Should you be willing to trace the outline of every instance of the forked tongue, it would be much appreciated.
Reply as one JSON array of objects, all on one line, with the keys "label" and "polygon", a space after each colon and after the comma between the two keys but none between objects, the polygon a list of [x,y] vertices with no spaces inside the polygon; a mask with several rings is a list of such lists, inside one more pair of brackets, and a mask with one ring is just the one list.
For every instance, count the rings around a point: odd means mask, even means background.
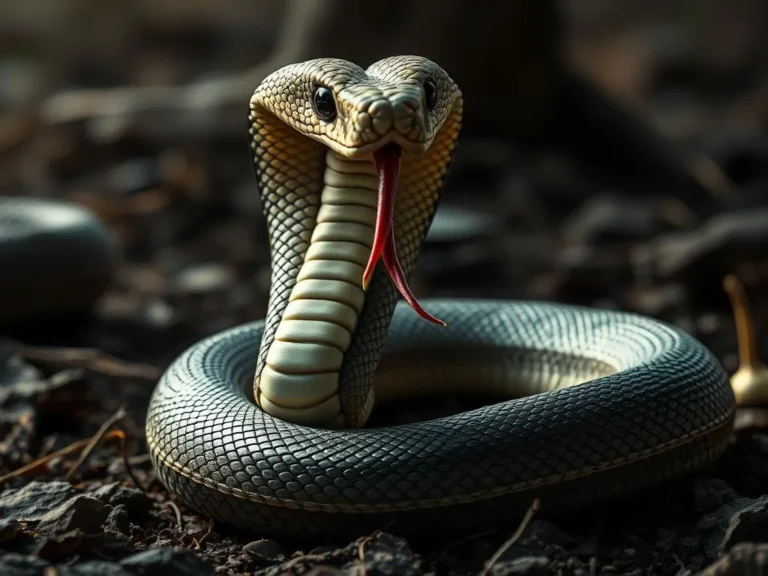
[{"label": "forked tongue", "polygon": [[433,323],[445,326],[444,322],[434,317],[422,308],[411,291],[397,256],[394,234],[393,219],[394,207],[400,168],[401,147],[395,144],[388,144],[373,153],[379,177],[379,196],[373,244],[370,256],[362,278],[363,289],[366,290],[379,259],[383,259],[384,265],[390,277],[400,293],[409,305],[423,318]]}]

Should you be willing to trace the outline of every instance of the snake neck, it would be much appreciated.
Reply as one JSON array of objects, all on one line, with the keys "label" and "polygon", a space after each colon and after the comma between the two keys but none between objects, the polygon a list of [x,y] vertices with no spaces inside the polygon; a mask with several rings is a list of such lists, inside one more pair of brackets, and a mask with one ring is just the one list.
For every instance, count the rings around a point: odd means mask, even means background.
[{"label": "snake neck", "polygon": [[[376,266],[367,288],[363,290],[363,275],[373,247],[379,200],[379,175],[372,153],[353,160],[277,118],[276,110],[284,101],[271,82],[265,82],[251,100],[251,150],[270,241],[272,274],[268,308],[253,383],[254,401],[266,412],[287,422],[328,428],[361,427],[367,420],[374,403],[373,385],[399,292],[383,265]],[[460,127],[462,104],[457,94],[447,118],[425,152],[402,155],[392,221],[394,244],[403,277],[407,280],[413,272],[450,167]]]},{"label": "snake neck", "polygon": [[[373,402],[373,393],[370,385],[364,398],[357,398],[341,385],[345,357],[352,343],[367,298],[360,281],[373,243],[378,193],[378,176],[372,159],[350,160],[328,150],[315,223],[291,289],[278,294],[287,301],[274,332],[274,336],[255,379],[255,400],[266,412],[287,421],[335,427],[349,425],[345,411],[351,414],[353,422],[367,417]],[[392,314],[393,298],[392,303],[379,312]],[[382,287],[372,287],[377,295]]]}]

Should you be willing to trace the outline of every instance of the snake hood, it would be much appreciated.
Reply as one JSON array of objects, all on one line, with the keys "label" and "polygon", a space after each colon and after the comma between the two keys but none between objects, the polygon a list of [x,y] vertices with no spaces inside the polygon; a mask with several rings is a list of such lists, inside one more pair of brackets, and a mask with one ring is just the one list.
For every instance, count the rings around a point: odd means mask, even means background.
[{"label": "snake hood", "polygon": [[420,306],[407,285],[440,197],[460,131],[462,104],[461,91],[445,71],[429,59],[415,56],[382,59],[365,70],[345,60],[326,58],[285,66],[263,79],[250,100],[251,150],[270,240],[272,274],[268,310],[254,378],[254,399],[260,407],[274,416],[292,422],[330,427],[359,427],[366,422],[373,404],[373,382],[398,293],[426,320],[441,323]]}]

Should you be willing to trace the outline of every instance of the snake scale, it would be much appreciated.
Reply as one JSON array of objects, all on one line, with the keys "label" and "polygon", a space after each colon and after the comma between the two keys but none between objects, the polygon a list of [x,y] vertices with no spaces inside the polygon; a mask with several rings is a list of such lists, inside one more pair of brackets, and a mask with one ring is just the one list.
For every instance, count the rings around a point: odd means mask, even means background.
[{"label": "snake scale", "polygon": [[[216,520],[267,535],[324,537],[363,533],[386,526],[411,534],[513,521],[537,496],[548,509],[570,509],[603,503],[658,487],[709,467],[724,451],[732,431],[735,403],[725,372],[710,352],[694,338],[673,326],[635,314],[535,301],[433,299],[419,302],[407,286],[448,176],[460,130],[463,104],[460,88],[438,64],[416,55],[382,59],[365,69],[341,59],[322,58],[285,66],[264,79],[250,100],[250,147],[270,241],[272,278],[266,318],[210,336],[187,349],[167,369],[152,394],[146,421],[147,444],[157,474],[176,500]],[[401,402],[438,393],[494,395],[496,402],[456,414],[403,425],[364,427],[376,402]]]}]

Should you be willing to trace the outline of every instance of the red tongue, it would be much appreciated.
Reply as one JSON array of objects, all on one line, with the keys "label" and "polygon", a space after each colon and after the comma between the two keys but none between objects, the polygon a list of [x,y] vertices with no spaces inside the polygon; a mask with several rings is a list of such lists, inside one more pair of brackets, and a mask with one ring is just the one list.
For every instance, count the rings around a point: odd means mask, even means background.
[{"label": "red tongue", "polygon": [[400,293],[412,308],[423,318],[433,323],[445,326],[444,322],[432,316],[422,308],[411,291],[397,257],[394,235],[392,224],[395,198],[400,167],[401,148],[394,144],[390,144],[374,152],[374,156],[379,176],[379,197],[374,238],[371,254],[362,279],[363,289],[366,290],[379,259],[383,257],[385,267],[390,277]]}]

